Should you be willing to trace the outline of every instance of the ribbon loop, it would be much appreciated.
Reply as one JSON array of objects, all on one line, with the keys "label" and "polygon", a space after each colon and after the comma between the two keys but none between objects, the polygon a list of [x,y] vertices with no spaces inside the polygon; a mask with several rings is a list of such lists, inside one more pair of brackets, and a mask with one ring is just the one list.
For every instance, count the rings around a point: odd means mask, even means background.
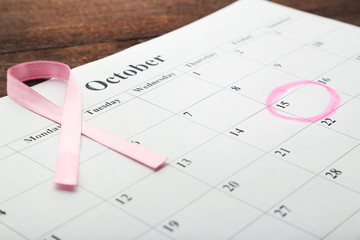
[{"label": "ribbon loop", "polygon": [[[157,169],[166,161],[166,157],[151,150],[118,137],[82,120],[82,98],[81,91],[68,65],[62,63],[50,61],[34,61],[19,64],[8,69],[7,76],[7,92],[10,97],[24,107],[42,116],[62,125],[54,181],[55,183],[63,185],[76,186],[78,181],[78,170],[81,139],[82,134],[106,146],[153,169]],[[56,105],[23,83],[24,81],[40,78],[56,78],[67,82],[67,88],[64,100],[64,104],[62,108]]]}]

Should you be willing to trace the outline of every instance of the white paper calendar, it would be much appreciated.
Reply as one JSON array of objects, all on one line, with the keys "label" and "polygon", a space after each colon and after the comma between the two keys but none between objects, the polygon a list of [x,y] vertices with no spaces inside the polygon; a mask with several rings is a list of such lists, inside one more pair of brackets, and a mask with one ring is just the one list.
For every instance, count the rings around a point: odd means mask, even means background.
[{"label": "white paper calendar", "polygon": [[[91,239],[290,239],[360,239],[360,28],[259,0],[242,0],[194,23],[166,35],[72,70],[83,92],[83,119],[116,135],[151,149],[168,157],[167,164],[156,172],[83,136],[82,138],[78,187],[73,191],[58,189],[53,182],[59,136],[61,126],[27,110],[7,97],[0,99],[1,118],[0,159],[0,239],[68,240]],[[66,84],[57,80],[50,80],[33,88],[61,106]],[[325,110],[327,115],[311,121]],[[335,101],[338,105],[328,104]]]}]

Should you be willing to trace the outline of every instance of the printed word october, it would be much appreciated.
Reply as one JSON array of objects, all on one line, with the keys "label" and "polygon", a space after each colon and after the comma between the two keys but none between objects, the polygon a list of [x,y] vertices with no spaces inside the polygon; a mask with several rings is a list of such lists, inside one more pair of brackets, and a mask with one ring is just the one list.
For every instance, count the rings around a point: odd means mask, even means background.
[{"label": "printed word october", "polygon": [[109,85],[110,84],[115,84],[119,83],[123,80],[125,80],[140,73],[149,69],[150,67],[159,65],[159,63],[166,61],[159,55],[151,59],[146,61],[142,64],[130,65],[128,65],[128,69],[125,70],[119,73],[113,73],[113,75],[106,78],[106,80],[94,80],[89,82],[85,85],[87,89],[95,91],[98,91],[106,89]]}]

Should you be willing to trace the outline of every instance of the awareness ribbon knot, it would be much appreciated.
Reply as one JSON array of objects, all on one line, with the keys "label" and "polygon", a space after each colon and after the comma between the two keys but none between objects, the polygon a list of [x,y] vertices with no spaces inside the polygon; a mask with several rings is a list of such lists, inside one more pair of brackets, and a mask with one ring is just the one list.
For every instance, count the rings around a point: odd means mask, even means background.
[{"label": "awareness ribbon knot", "polygon": [[[19,104],[32,111],[61,125],[60,141],[58,151],[54,182],[61,185],[76,186],[78,181],[79,153],[80,153],[81,133],[105,146],[139,162],[153,169],[157,169],[165,162],[167,158],[142,146],[120,138],[93,125],[85,121],[82,121],[82,98],[81,91],[68,65],[59,62],[47,61],[33,61],[19,64],[8,69],[7,74],[7,92],[9,96]],[[68,82],[63,107],[61,108],[48,100],[34,90],[22,82],[29,80],[42,78],[54,78]]]}]

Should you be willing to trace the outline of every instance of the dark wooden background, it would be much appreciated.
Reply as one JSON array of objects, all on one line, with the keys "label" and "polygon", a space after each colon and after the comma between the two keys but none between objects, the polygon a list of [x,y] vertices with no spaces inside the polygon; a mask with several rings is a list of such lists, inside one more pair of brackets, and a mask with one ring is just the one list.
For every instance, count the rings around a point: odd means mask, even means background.
[{"label": "dark wooden background", "polygon": [[[82,0],[0,0],[0,97],[6,96],[6,70],[13,65],[26,61],[37,60],[52,60],[67,63],[72,68],[122,50],[131,46],[158,36],[183,26],[215,11],[235,1],[233,0]],[[271,0],[275,2],[309,12],[360,26],[360,0]]]}]

